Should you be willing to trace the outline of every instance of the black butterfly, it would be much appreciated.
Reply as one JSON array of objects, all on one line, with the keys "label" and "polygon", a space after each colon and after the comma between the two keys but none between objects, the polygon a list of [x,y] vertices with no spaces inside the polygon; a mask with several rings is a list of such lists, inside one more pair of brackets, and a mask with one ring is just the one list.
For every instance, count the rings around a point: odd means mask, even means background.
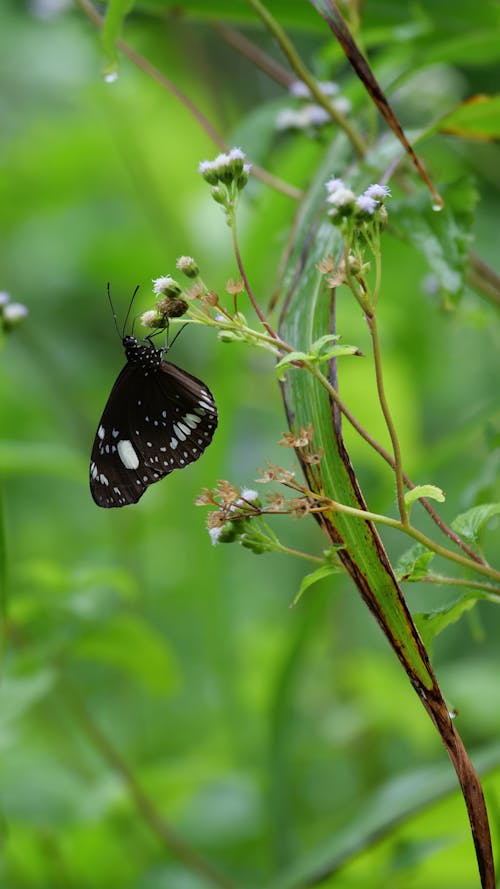
[{"label": "black butterfly", "polygon": [[140,343],[134,336],[125,336],[122,340],[127,360],[113,387],[99,424],[92,451],[90,467],[90,489],[95,503],[104,508],[120,507],[137,502],[149,486],[178,468],[184,468],[199,457],[210,443],[217,426],[217,410],[212,394],[200,380],[162,358],[167,349],[156,349],[149,339]]}]

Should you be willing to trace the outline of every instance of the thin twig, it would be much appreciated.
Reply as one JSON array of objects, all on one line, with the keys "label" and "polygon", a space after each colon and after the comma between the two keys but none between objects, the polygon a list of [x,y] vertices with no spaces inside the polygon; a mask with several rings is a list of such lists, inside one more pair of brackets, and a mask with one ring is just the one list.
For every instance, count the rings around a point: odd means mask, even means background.
[{"label": "thin twig", "polygon": [[381,354],[376,315],[368,311],[365,316],[371,333],[377,390],[380,404],[391,440],[394,457],[394,465],[399,513],[403,524],[408,524],[408,516],[405,498],[402,457],[399,440],[390,410],[385,391]]},{"label": "thin twig", "polygon": [[288,90],[295,79],[289,71],[277,62],[253,42],[236,29],[220,22],[216,22],[212,26],[214,30],[231,46],[251,61],[255,67],[258,67],[272,79]]}]

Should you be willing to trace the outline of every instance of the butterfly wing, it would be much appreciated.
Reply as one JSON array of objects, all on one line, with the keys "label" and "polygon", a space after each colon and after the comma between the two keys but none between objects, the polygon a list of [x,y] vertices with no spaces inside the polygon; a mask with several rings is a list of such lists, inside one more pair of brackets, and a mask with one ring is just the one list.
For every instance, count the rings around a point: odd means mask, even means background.
[{"label": "butterfly wing", "polygon": [[160,367],[153,371],[128,362],[117,379],[102,415],[92,450],[90,469],[90,487],[94,501],[100,506],[108,508],[124,506],[138,501],[148,486],[159,480],[177,468],[183,468],[200,456],[211,441],[217,424],[217,412],[212,395],[202,382],[169,362],[162,361]]}]

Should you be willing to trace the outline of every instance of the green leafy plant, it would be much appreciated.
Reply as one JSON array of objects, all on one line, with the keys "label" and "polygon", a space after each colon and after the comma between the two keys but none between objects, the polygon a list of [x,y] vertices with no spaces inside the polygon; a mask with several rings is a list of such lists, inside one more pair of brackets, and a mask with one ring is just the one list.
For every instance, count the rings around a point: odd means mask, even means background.
[{"label": "green leafy plant", "polygon": [[[274,437],[266,438],[267,463],[255,462],[255,489],[230,478],[203,488],[195,503],[208,508],[209,556],[231,566],[238,583],[212,576],[198,545],[184,553],[185,562],[201,561],[197,582],[183,587],[179,623],[171,641],[164,612],[150,601],[153,589],[164,600],[162,557],[178,571],[184,543],[177,526],[193,525],[191,505],[178,507],[172,526],[162,507],[149,526],[128,515],[107,517],[119,542],[116,550],[93,528],[91,570],[72,539],[63,552],[9,559],[9,537],[17,519],[7,500],[0,556],[2,582],[17,589],[11,613],[4,605],[5,629],[14,668],[3,689],[5,717],[14,730],[50,707],[91,750],[105,773],[87,795],[85,755],[65,778],[67,791],[52,800],[51,826],[69,827],[60,843],[52,830],[17,834],[33,859],[34,886],[65,879],[63,862],[92,842],[104,824],[103,846],[124,848],[121,825],[145,824],[162,847],[152,864],[146,850],[134,848],[126,867],[116,857],[105,876],[125,886],[174,885],[292,889],[314,885],[340,886],[339,872],[421,812],[424,818],[455,787],[443,764],[409,778],[403,793],[396,780],[356,801],[346,817],[314,778],[295,809],[301,763],[311,771],[334,759],[329,738],[341,729],[358,738],[348,701],[364,657],[338,659],[346,683],[326,720],[330,640],[315,648],[325,622],[321,599],[347,579],[381,629],[451,758],[465,801],[483,889],[496,886],[489,823],[481,782],[456,728],[456,711],[446,700],[430,657],[440,633],[467,618],[471,627],[481,605],[490,609],[500,601],[500,570],[491,563],[489,534],[498,520],[493,461],[485,466],[476,497],[465,491],[458,471],[451,488],[443,470],[422,459],[417,481],[409,477],[407,451],[419,447],[408,438],[392,402],[391,340],[407,349],[416,308],[408,303],[405,328],[390,330],[390,313],[407,285],[398,258],[411,245],[428,267],[425,332],[434,369],[444,348],[433,327],[484,312],[488,328],[500,301],[499,278],[471,244],[479,193],[467,162],[442,164],[443,140],[496,139],[498,95],[472,95],[437,110],[418,107],[418,73],[442,58],[452,70],[476,52],[487,61],[497,59],[498,47],[491,40],[494,10],[465,9],[466,28],[449,36],[440,9],[413,10],[411,22],[371,19],[361,4],[320,0],[288,4],[176,3],[174,20],[170,4],[109,0],[104,15],[88,0],[79,0],[79,9],[101,32],[101,74],[110,90],[122,79],[123,57],[139,70],[139,82],[151,80],[171,94],[214,144],[215,160],[201,160],[199,171],[208,188],[195,213],[202,219],[211,199],[222,211],[217,222],[233,256],[210,267],[204,243],[181,226],[180,251],[175,274],[154,277],[152,303],[140,316],[147,333],[187,325],[212,337],[226,365],[226,380],[242,366],[237,408],[250,390],[259,395],[252,360],[262,360],[283,402],[289,427],[278,443],[286,457],[277,458]],[[265,98],[223,139],[196,92],[204,82],[192,56],[189,74],[198,74],[197,88],[178,84],[172,59],[161,52],[163,24],[183,29],[183,15],[189,29],[211,26],[221,43],[288,91],[285,96]],[[280,623],[288,602],[298,619],[281,650],[256,633],[249,659],[273,684],[273,695],[265,699],[260,685],[241,689],[236,662],[245,627],[228,656],[228,622],[213,630],[212,615],[245,584],[242,614],[272,580],[265,567],[274,556],[312,565],[279,606]],[[0,444],[0,461],[5,475],[20,478],[26,464],[64,484],[85,472],[81,458],[60,442],[6,440]],[[408,884],[450,841],[442,824],[435,840],[405,839],[387,868],[374,869],[373,886]],[[156,699],[170,708],[136,770],[113,740],[114,732],[135,759],[134,716]],[[241,717],[246,696],[268,717],[265,777],[249,782],[249,726]],[[459,597],[410,610],[402,584],[430,592],[455,587]],[[13,802],[16,770],[6,767],[0,785],[12,822],[26,816]],[[225,721],[239,727],[233,775],[221,752]],[[178,146],[168,164],[173,183],[189,176],[183,168],[183,142],[173,125],[169,140]],[[377,418],[371,425],[348,385],[359,372]],[[140,196],[157,220],[169,202],[150,181]],[[184,774],[177,752],[188,748],[200,740],[199,773]],[[13,889],[28,884],[18,855],[11,854],[5,875]],[[210,647],[226,693],[218,711],[219,681],[201,679]],[[479,773],[499,767],[500,755],[495,747],[474,758]],[[79,862],[74,885],[97,885],[98,853],[89,874]],[[382,498],[358,470],[357,447],[363,448]],[[414,128],[401,124],[405,87],[416,108]],[[136,177],[139,154],[131,138],[118,141]],[[37,781],[52,775],[43,753],[32,751]],[[265,220],[248,239],[245,216],[251,207]],[[259,783],[269,783],[265,814],[252,800]],[[75,400],[64,392],[64,374],[54,374],[67,417]],[[403,736],[408,709],[395,716],[390,739]],[[301,659],[308,646],[313,652],[311,677],[302,678]],[[366,687],[378,671],[375,652],[367,655]],[[442,886],[461,886],[452,872],[430,878]],[[303,699],[307,730],[304,738],[295,712]],[[161,238],[161,261],[173,264],[175,254]],[[44,628],[44,609],[53,611],[51,633]],[[142,113],[131,91],[123,105]],[[54,730],[50,720],[42,723],[51,748]],[[490,456],[499,448],[492,422]],[[459,502],[454,520],[440,514]],[[207,736],[199,713],[213,718]],[[179,743],[164,753],[169,731]],[[81,826],[95,818],[96,835]],[[91,76],[98,80],[99,64],[95,57]],[[351,318],[362,319],[355,337]],[[314,34],[314,52],[303,34]],[[217,786],[218,768],[228,784]],[[205,602],[209,586],[219,593]],[[195,641],[185,640],[187,622]]]}]

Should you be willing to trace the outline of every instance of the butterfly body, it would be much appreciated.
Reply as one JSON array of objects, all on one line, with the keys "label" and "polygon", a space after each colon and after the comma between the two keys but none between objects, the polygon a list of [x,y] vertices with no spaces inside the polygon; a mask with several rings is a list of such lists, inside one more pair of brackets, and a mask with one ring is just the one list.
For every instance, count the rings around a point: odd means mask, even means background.
[{"label": "butterfly body", "polygon": [[167,475],[175,469],[183,468],[198,459],[211,441],[217,425],[217,411],[212,394],[200,380],[164,359],[165,350],[155,348],[151,342],[140,343],[135,337],[128,336],[122,339],[127,362],[116,380],[102,415],[95,438],[90,462],[90,487],[92,496],[97,505],[106,508],[120,507],[137,502],[149,486]]}]

